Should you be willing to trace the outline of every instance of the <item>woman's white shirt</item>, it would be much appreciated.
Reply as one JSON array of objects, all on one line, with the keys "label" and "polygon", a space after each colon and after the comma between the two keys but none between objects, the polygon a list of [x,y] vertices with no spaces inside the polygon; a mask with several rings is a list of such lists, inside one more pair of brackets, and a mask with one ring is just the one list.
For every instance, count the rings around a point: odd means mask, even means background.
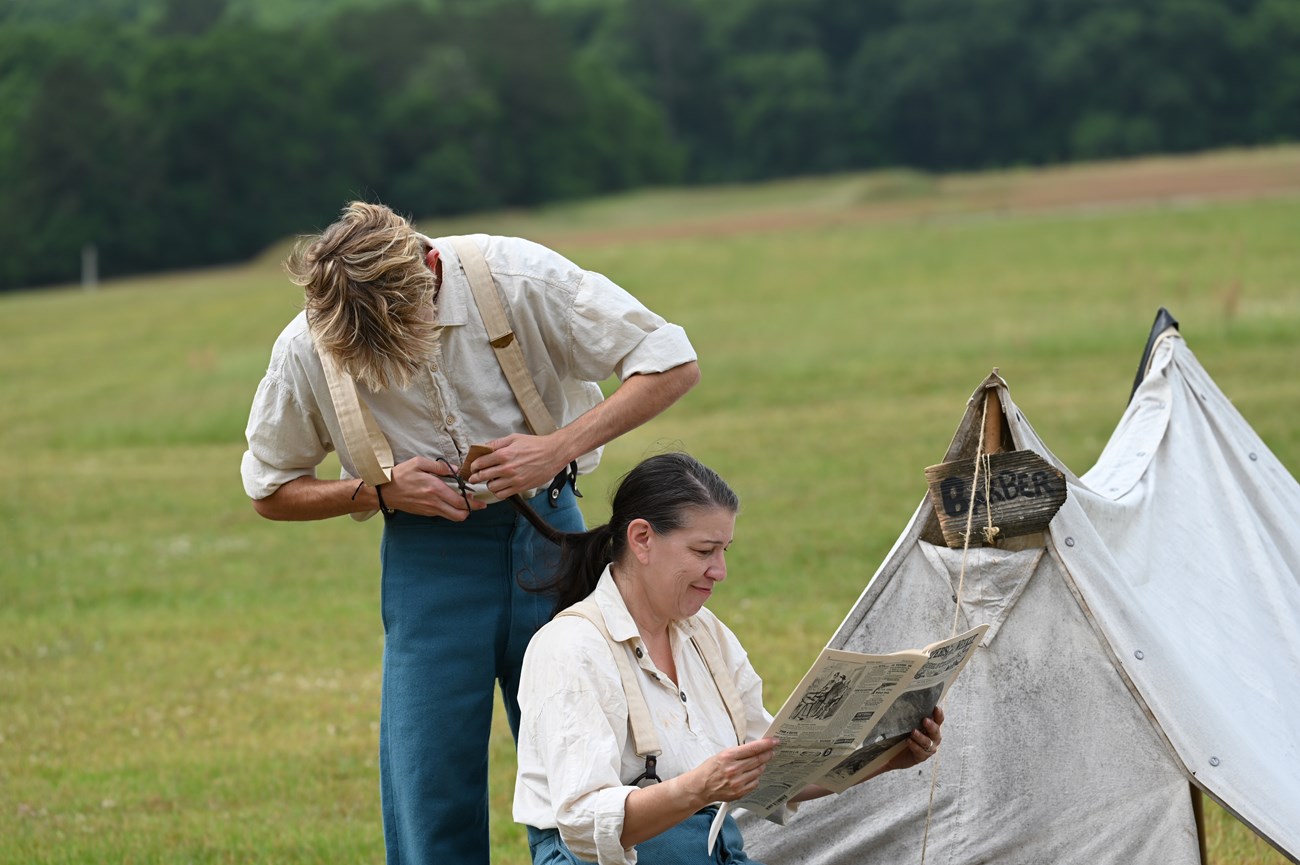
[{"label": "woman's white shirt", "polygon": [[[634,865],[635,850],[621,846],[625,799],[635,788],[627,784],[644,770],[644,759],[635,754],[627,721],[627,705],[620,676],[609,646],[594,625],[578,616],[554,618],[534,636],[525,655],[518,696],[521,710],[514,820],[540,828],[557,828],[565,844],[577,856],[605,865]],[[623,645],[634,665],[661,744],[657,772],[664,780],[683,774],[725,748],[738,744],[732,723],[708,668],[678,623],[671,626],[670,641],[679,681],[673,682],[653,661],[607,567],[593,595],[612,638]],[[762,705],[762,683],[734,634],[705,608],[695,621],[715,634],[723,661],[737,685],[747,716],[746,742],[762,737],[773,718]]]}]

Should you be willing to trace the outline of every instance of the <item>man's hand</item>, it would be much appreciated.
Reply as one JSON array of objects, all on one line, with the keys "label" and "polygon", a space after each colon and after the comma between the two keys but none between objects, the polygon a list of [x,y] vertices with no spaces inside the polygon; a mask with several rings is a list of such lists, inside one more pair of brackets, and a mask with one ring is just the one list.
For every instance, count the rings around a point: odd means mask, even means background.
[{"label": "man's hand", "polygon": [[[269,497],[251,502],[254,508],[263,517],[274,520],[317,520],[379,509],[375,488],[354,479],[340,480],[325,480],[304,476],[285,483]],[[457,487],[441,479],[454,475],[457,467],[425,457],[416,457],[394,466],[391,480],[383,486],[384,503],[388,508],[428,516],[440,516],[453,521],[464,521],[471,511],[483,509],[487,504],[470,497],[468,504]]]},{"label": "man's hand", "polygon": [[475,460],[469,482],[484,485],[499,499],[549,485],[559,473],[580,456],[602,446],[660,413],[699,381],[698,363],[691,361],[662,372],[631,374],[608,397],[566,426],[546,436],[514,434],[485,443],[495,452]]},{"label": "man's hand", "polygon": [[736,801],[756,789],[763,770],[772,757],[779,740],[770,737],[725,749],[688,772],[647,787],[633,790],[624,801],[624,826],[619,840],[626,849],[667,830],[706,806],[719,801]]},{"label": "man's hand", "polygon": [[393,468],[391,481],[383,486],[384,502],[388,508],[419,515],[441,517],[455,521],[464,521],[471,511],[485,508],[486,504],[472,497],[467,498],[455,487],[442,479],[455,476],[457,466],[425,457],[417,456],[398,464]]},{"label": "man's hand", "polygon": [[469,483],[482,484],[499,499],[549,485],[568,464],[562,453],[558,453],[549,437],[514,434],[486,443],[493,451],[473,461]]}]

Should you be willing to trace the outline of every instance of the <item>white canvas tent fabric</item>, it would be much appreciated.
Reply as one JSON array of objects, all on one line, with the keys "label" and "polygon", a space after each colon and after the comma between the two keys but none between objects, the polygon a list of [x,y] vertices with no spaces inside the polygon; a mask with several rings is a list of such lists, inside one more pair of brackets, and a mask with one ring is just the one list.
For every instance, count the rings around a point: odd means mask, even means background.
[{"label": "white canvas tent fabric", "polygon": [[[1146,375],[1095,468],[1078,479],[1045,448],[995,375],[976,391],[945,461],[974,455],[986,387],[997,388],[1014,448],[1034,450],[1065,472],[1070,495],[1046,533],[1008,542],[1008,549],[972,548],[967,557],[958,628],[991,623],[986,640],[948,696],[945,740],[939,756],[915,770],[889,773],[835,797],[807,802],[784,828],[741,813],[749,854],[769,865],[852,863],[920,863],[935,772],[925,863],[1192,863],[1200,861],[1189,780],[1193,781],[1294,860],[1300,853],[1300,487],[1218,389],[1175,331],[1156,344]],[[833,647],[880,653],[923,645],[951,633],[963,552],[942,547],[931,506],[925,501],[831,641]]]}]

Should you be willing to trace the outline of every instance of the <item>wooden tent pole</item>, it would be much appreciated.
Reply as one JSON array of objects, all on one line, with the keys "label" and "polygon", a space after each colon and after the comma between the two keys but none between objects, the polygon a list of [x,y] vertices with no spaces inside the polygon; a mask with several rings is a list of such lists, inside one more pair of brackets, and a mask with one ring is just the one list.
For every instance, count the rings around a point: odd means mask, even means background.
[{"label": "wooden tent pole", "polygon": [[1194,784],[1189,784],[1191,790],[1192,806],[1198,838],[1200,861],[1203,865],[1207,865],[1208,859],[1205,827],[1204,806],[1204,797],[1200,788]]},{"label": "wooden tent pole", "polygon": [[1001,453],[1003,449],[1002,444],[1002,426],[1003,420],[1001,403],[996,388],[989,387],[986,392],[986,400],[984,416],[984,453],[989,454]]}]

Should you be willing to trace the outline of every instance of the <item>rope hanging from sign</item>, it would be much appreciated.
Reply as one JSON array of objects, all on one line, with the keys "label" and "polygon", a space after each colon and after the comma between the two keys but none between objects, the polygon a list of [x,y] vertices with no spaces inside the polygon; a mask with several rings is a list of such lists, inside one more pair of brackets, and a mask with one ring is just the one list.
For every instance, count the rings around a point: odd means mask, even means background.
[{"label": "rope hanging from sign", "polygon": [[[984,451],[984,441],[988,418],[989,399],[986,391],[975,458],[970,498],[967,509],[967,520],[957,590],[954,596],[955,608],[950,637],[957,636],[970,542],[973,533],[976,500],[980,490],[980,480],[983,480],[985,509],[987,524],[982,530],[985,544],[991,544],[1000,532],[992,522],[990,471],[989,457]],[[935,753],[921,851],[921,865],[925,865],[930,826],[932,821],[934,797],[936,791],[941,753]]]}]

